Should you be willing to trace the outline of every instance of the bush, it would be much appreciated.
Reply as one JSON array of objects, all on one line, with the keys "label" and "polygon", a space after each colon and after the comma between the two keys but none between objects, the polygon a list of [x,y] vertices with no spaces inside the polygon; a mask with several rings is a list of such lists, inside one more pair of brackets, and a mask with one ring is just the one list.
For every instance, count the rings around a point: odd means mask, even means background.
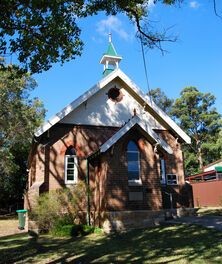
[{"label": "bush", "polygon": [[83,230],[82,225],[72,225],[74,224],[70,225],[70,224],[68,225],[60,226],[56,226],[52,229],[50,233],[55,236],[64,237],[69,236],[76,237],[83,234]]},{"label": "bush", "polygon": [[32,210],[32,218],[38,223],[40,230],[45,231],[49,231],[58,226],[72,225],[77,218],[78,218],[78,214],[81,209],[82,202],[85,198],[85,184],[81,182],[80,183],[70,188],[60,189],[55,191],[51,191],[47,193],[41,194],[37,200],[37,203]]},{"label": "bush", "polygon": [[84,236],[93,233],[101,233],[102,231],[101,229],[96,227],[85,225],[72,225],[68,224],[70,225],[57,225],[52,229],[50,233],[55,236],[63,237],[72,236],[70,237]]}]

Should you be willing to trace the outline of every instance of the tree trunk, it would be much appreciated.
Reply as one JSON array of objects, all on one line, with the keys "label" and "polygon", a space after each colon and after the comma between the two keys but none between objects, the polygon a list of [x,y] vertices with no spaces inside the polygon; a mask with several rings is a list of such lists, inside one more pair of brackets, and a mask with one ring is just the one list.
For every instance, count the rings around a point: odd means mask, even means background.
[{"label": "tree trunk", "polygon": [[203,156],[201,147],[198,147],[198,156],[199,168],[202,169],[203,165],[203,159],[202,154]]}]

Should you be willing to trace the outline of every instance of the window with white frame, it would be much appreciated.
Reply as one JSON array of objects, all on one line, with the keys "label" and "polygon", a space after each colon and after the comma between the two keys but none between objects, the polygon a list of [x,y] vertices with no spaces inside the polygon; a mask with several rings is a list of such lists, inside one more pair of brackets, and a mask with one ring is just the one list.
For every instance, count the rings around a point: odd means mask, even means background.
[{"label": "window with white frame", "polygon": [[160,180],[161,184],[165,184],[166,182],[166,172],[165,165],[165,161],[162,157],[160,160]]},{"label": "window with white frame", "polygon": [[78,172],[77,163],[77,158],[75,150],[72,146],[71,146],[67,148],[65,155],[65,184],[73,184],[77,183],[77,176]]},{"label": "window with white frame", "polygon": [[178,178],[176,174],[168,174],[166,175],[167,181],[167,185],[177,185],[178,183]]},{"label": "window with white frame", "polygon": [[133,141],[129,141],[128,145],[127,146],[127,153],[128,171],[128,179],[129,183],[139,183],[141,182],[140,177],[140,155],[139,150],[137,146]]}]

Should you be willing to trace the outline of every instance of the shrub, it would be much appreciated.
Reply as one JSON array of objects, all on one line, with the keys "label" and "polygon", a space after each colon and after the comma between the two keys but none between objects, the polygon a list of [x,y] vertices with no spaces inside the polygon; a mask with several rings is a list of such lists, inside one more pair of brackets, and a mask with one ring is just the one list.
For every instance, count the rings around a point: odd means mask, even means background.
[{"label": "shrub", "polygon": [[83,236],[93,233],[101,233],[102,231],[101,229],[96,227],[85,225],[72,225],[68,224],[70,225],[57,225],[52,229],[50,233],[55,236],[63,237],[72,236],[72,237]]},{"label": "shrub", "polygon": [[55,236],[59,236],[64,237],[69,236],[76,237],[80,235],[83,235],[83,229],[82,225],[74,225],[69,224],[69,225],[60,226],[56,226],[52,229],[50,233]]},{"label": "shrub", "polygon": [[62,226],[75,223],[73,222],[78,218],[78,214],[81,209],[81,204],[85,197],[85,184],[81,182],[80,183],[70,188],[66,188],[57,190],[42,194],[38,197],[37,202],[32,211],[32,218],[38,223],[40,230],[47,231],[51,230],[57,226]]},{"label": "shrub", "polygon": [[37,201],[37,203],[34,207],[32,211],[32,216],[33,220],[37,221],[40,229],[46,231],[51,229],[58,220],[60,216],[60,212],[61,206],[60,200],[58,198],[58,193],[55,191],[51,191],[51,192],[40,195]]}]

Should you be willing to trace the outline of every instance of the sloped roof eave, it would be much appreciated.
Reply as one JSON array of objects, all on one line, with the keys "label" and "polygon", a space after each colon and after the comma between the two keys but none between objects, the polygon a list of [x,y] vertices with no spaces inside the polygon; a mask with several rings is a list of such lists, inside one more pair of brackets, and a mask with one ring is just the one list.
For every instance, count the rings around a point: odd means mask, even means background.
[{"label": "sloped roof eave", "polygon": [[173,155],[173,151],[171,147],[162,139],[155,133],[149,125],[144,123],[138,116],[135,116],[119,130],[109,139],[100,147],[100,151],[101,153],[105,152],[111,147],[124,135],[132,128],[137,124],[140,128],[148,134],[155,142],[157,144],[168,153]]},{"label": "sloped roof eave", "polygon": [[38,137],[40,136],[54,125],[60,121],[70,113],[74,110],[81,104],[87,100],[92,96],[95,94],[108,83],[110,82],[110,78],[114,75],[113,79],[114,77],[115,79],[118,74],[116,73],[120,70],[118,69],[116,69],[108,75],[101,79],[98,83],[93,86],[83,94],[73,101],[59,112],[51,118],[38,128],[36,130],[34,133],[35,136]]}]

